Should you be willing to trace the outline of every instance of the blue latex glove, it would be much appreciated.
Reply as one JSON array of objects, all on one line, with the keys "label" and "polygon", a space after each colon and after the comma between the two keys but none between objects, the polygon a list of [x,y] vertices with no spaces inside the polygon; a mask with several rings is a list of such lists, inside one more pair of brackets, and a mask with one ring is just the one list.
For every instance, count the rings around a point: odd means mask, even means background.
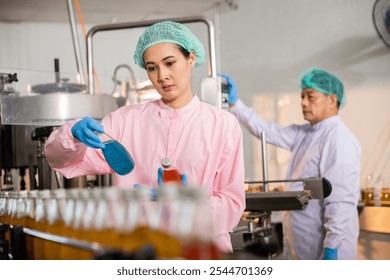
[{"label": "blue latex glove", "polygon": [[338,260],[338,251],[337,249],[325,248],[324,247],[323,260]]},{"label": "blue latex glove", "polygon": [[95,132],[97,132],[104,133],[104,129],[102,125],[96,120],[89,117],[86,117],[81,120],[75,123],[71,129],[72,135],[77,139],[89,147],[94,148],[103,148],[105,147]]},{"label": "blue latex glove", "polygon": [[[162,177],[163,169],[161,166],[158,170],[158,184],[160,187],[164,185],[164,183]],[[187,184],[188,186],[187,178],[185,174],[180,175],[182,176],[182,185],[186,186]]]},{"label": "blue latex glove", "polygon": [[236,103],[238,99],[237,90],[235,83],[231,76],[230,76],[226,74],[221,74],[218,76],[224,77],[227,81],[229,89],[228,96],[228,104],[234,104]]}]

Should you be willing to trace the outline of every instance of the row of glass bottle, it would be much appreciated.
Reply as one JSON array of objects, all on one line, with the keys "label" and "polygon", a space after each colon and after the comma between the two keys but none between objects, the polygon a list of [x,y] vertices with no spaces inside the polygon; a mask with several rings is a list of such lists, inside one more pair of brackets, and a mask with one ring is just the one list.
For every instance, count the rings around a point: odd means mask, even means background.
[{"label": "row of glass bottle", "polygon": [[[0,192],[0,224],[21,225],[27,228],[68,238],[97,244],[126,252],[133,252],[147,245],[153,245],[157,258],[212,259],[219,259],[220,255],[213,242],[213,231],[205,195],[200,188],[187,187],[181,188],[167,186],[157,190],[157,199],[151,199],[151,188],[131,189],[119,189],[110,187],[86,189],[68,189],[9,192]],[[29,259],[94,259],[93,252],[64,244],[26,235],[27,254]]]},{"label": "row of glass bottle", "polygon": [[380,188],[373,187],[374,183],[373,182],[373,176],[371,173],[367,178],[365,183],[365,187],[362,191],[361,196],[362,194],[362,200],[366,206],[385,206],[390,207],[390,191],[387,179],[383,179],[382,182],[382,187]]}]

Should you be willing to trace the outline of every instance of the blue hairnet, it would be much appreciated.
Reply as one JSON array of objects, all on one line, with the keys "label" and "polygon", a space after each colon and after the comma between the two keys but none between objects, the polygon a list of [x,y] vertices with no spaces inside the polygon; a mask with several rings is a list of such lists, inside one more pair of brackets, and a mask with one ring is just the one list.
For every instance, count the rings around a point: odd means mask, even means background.
[{"label": "blue hairnet", "polygon": [[346,102],[346,98],[343,85],[341,81],[335,76],[324,70],[317,68],[312,68],[305,71],[302,76],[301,83],[301,89],[309,88],[313,88],[313,89],[325,94],[329,95],[336,94],[340,104],[340,108],[344,107]]},{"label": "blue hairnet", "polygon": [[204,63],[205,59],[205,51],[203,45],[193,33],[185,26],[179,23],[170,21],[165,21],[154,24],[145,30],[139,39],[137,45],[134,55],[134,62],[142,68],[144,68],[144,62],[143,55],[146,49],[152,46],[162,43],[173,43],[179,45],[189,52],[194,51],[196,58],[196,62],[195,66],[199,66]]}]

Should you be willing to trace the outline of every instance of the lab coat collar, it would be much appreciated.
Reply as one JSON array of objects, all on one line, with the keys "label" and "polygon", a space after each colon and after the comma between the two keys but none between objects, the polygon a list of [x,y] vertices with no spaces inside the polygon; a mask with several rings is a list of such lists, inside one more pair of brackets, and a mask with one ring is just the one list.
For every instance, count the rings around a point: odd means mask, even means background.
[{"label": "lab coat collar", "polygon": [[159,113],[161,118],[170,118],[170,119],[179,117],[185,114],[193,112],[199,105],[200,103],[198,96],[194,95],[190,102],[182,108],[178,109],[167,108],[167,107],[161,98],[159,101],[159,105],[161,109]]},{"label": "lab coat collar", "polygon": [[321,128],[334,125],[336,123],[341,121],[341,119],[339,115],[337,115],[325,119],[319,122],[314,125],[312,125],[313,130],[315,131],[321,129]]}]

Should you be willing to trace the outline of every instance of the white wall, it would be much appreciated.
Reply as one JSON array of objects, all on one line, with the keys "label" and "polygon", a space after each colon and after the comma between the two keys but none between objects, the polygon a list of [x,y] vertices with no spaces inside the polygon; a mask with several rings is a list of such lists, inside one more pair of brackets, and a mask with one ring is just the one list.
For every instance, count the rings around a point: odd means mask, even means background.
[{"label": "white wall", "polygon": [[[372,173],[379,178],[380,173],[387,175],[390,182],[389,145],[385,146],[389,142],[390,102],[390,49],[380,40],[373,26],[371,15],[374,0],[303,0],[285,1],[263,0],[240,0],[237,10],[221,9],[220,22],[221,30],[217,30],[217,46],[220,70],[233,76],[237,84],[240,97],[250,106],[255,96],[269,95],[274,96],[275,103],[282,94],[299,95],[299,78],[304,69],[315,66],[323,68],[337,74],[344,82],[348,99],[346,108],[341,112],[343,119],[360,140],[363,148],[362,177]],[[49,83],[54,81],[53,62],[54,58],[59,58],[62,76],[75,80],[76,68],[73,46],[69,24],[39,23],[0,23],[0,70],[19,71],[20,84],[31,83]],[[139,32],[122,31],[117,34],[96,34],[94,44],[95,48],[94,61],[99,77],[105,82],[104,91],[112,91],[111,77],[115,67],[121,63],[129,63],[136,72],[136,76],[146,78],[145,73],[132,63],[132,55]],[[244,130],[245,160],[247,179],[258,179],[253,143],[255,139]],[[205,66],[194,73],[194,91],[199,92],[198,80],[208,74]],[[284,121],[303,121],[299,113],[299,107],[287,109],[297,113]],[[193,26],[193,30],[206,43],[203,27]],[[274,176],[285,176],[283,171],[273,170]],[[213,11],[205,11],[205,15],[213,21]],[[270,114],[268,118],[277,120],[276,114]],[[85,62],[84,44],[82,55]],[[126,72],[122,72],[123,76],[128,77]],[[299,106],[296,102],[290,106]]]}]

